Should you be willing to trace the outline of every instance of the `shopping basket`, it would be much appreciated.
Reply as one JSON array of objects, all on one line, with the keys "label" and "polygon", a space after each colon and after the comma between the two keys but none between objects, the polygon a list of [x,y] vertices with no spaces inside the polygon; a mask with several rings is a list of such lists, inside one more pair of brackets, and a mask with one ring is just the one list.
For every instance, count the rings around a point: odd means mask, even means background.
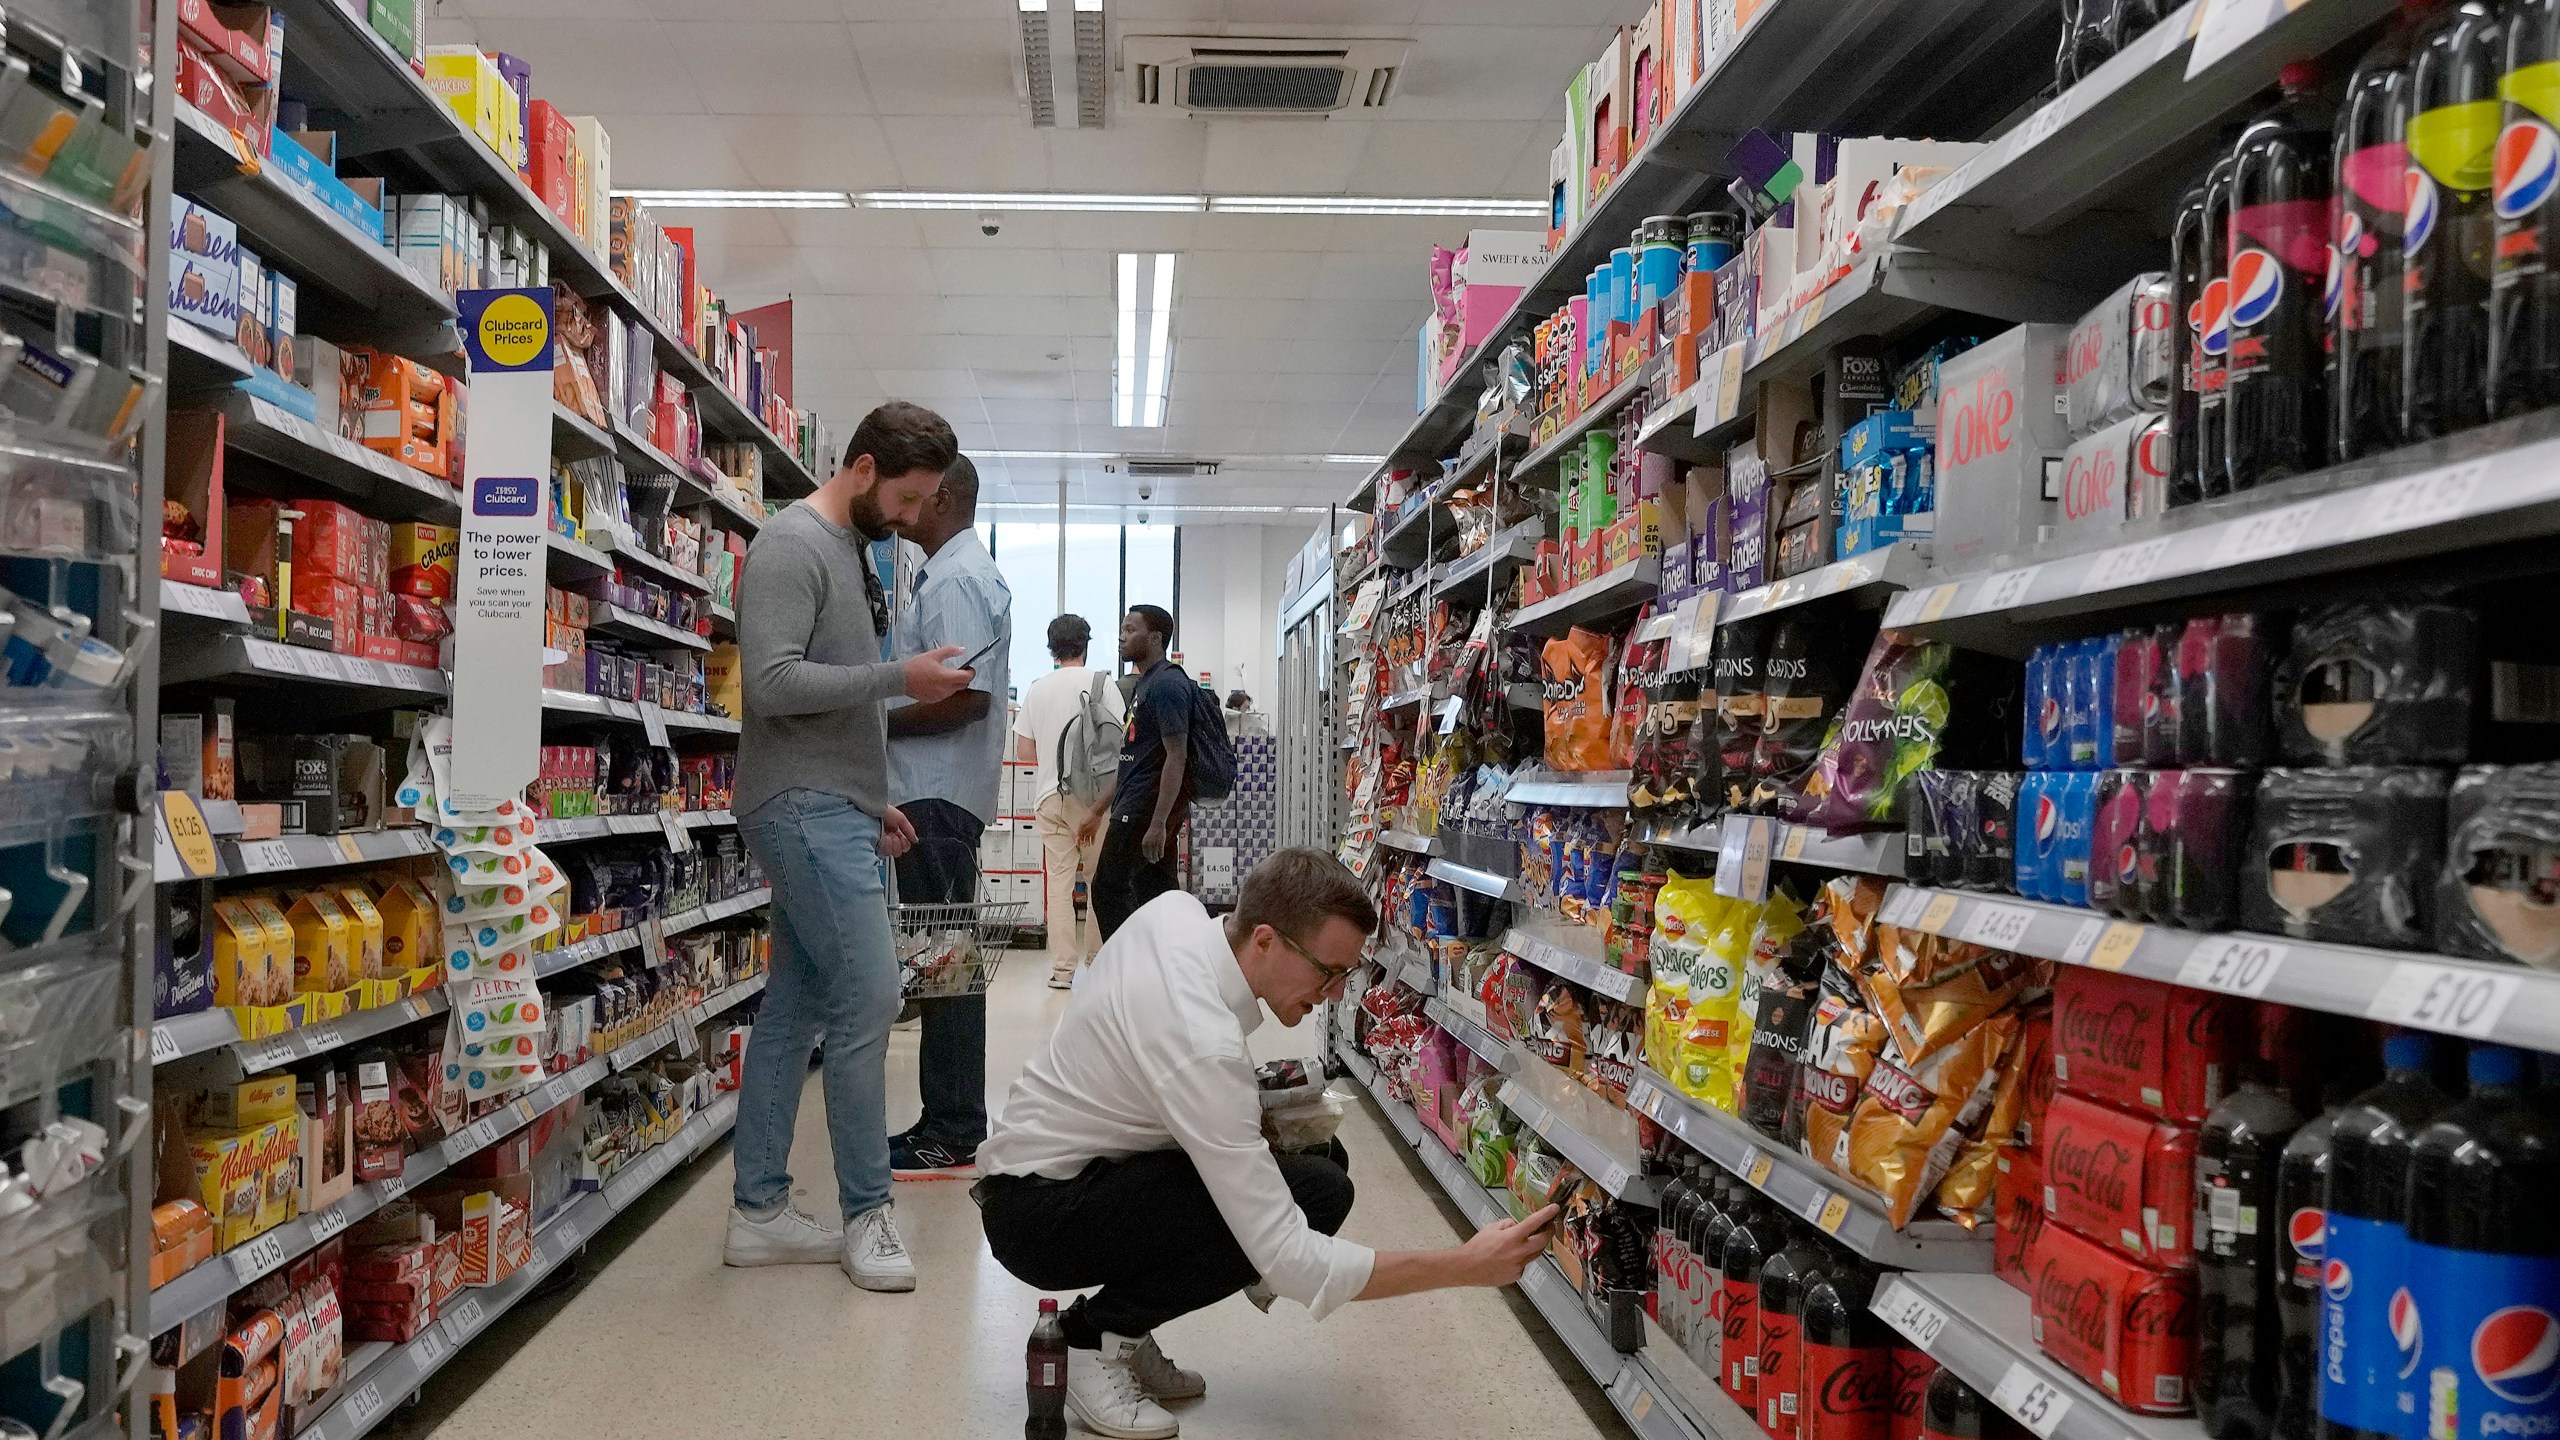
[{"label": "shopping basket", "polygon": [[982,994],[989,986],[1014,935],[1027,901],[984,901],[908,904],[897,901],[893,872],[890,887],[891,910],[904,998],[914,1000]]}]

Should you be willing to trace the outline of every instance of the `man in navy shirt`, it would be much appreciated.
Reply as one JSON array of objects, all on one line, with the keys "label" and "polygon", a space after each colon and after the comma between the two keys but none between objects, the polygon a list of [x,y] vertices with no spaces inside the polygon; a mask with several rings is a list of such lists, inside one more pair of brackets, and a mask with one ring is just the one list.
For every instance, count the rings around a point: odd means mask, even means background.
[{"label": "man in navy shirt", "polygon": [[1194,682],[1166,658],[1174,633],[1173,616],[1158,606],[1143,604],[1131,607],[1121,624],[1119,656],[1136,669],[1135,688],[1127,708],[1121,763],[1108,804],[1108,829],[1094,867],[1089,896],[1102,938],[1107,940],[1127,917],[1156,896],[1180,888],[1174,866],[1174,840],[1188,807],[1189,729],[1197,712]]}]

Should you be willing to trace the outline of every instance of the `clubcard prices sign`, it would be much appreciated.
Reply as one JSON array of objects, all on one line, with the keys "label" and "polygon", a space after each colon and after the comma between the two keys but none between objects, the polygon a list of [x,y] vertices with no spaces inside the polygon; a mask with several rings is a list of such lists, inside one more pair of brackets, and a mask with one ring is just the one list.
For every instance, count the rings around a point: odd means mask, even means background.
[{"label": "clubcard prices sign", "polygon": [[469,374],[470,440],[465,459],[460,550],[456,565],[452,778],[458,792],[491,800],[517,794],[536,777],[538,766],[554,349],[549,289],[464,290],[457,298]]}]

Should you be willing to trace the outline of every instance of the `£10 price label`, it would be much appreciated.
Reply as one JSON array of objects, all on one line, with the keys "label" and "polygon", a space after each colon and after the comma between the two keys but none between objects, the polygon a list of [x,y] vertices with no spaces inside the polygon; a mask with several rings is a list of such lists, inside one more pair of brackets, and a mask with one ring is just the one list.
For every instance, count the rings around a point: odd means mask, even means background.
[{"label": "\u00a310 price label", "polygon": [[2253,999],[2261,997],[2279,970],[2290,948],[2284,945],[2243,936],[2210,937],[2197,942],[2179,969],[2177,984],[2205,988]]},{"label": "\u00a310 price label", "polygon": [[2371,1017],[2402,1025],[2477,1038],[2489,1038],[2523,983],[2522,975],[2478,967],[2406,961],[2396,962],[2366,1013]]}]

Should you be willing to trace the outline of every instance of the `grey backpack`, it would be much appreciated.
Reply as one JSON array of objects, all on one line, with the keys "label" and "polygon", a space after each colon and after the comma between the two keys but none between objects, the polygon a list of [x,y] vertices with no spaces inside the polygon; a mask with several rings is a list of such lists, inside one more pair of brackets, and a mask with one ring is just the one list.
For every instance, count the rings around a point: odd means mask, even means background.
[{"label": "grey backpack", "polygon": [[1103,687],[1112,682],[1109,673],[1096,669],[1082,707],[1063,727],[1055,751],[1059,791],[1072,802],[1089,806],[1101,797],[1118,771],[1123,741],[1122,725],[1115,723],[1103,698]]}]

